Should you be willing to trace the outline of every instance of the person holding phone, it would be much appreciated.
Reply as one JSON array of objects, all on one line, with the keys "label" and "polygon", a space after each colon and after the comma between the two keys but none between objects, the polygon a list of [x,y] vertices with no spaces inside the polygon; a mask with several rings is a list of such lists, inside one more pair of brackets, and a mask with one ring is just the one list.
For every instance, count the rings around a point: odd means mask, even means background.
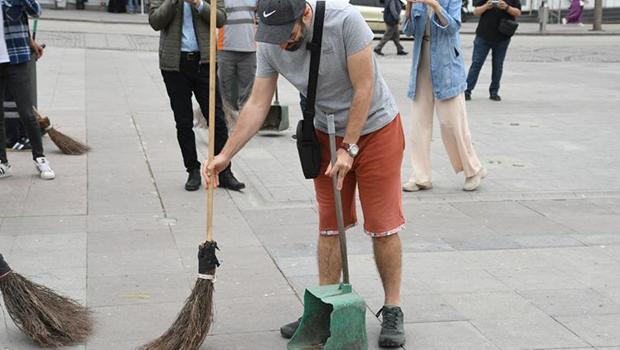
[{"label": "person holding phone", "polygon": [[[152,0],[150,4],[149,23],[153,29],[160,32],[159,65],[176,123],[177,138],[188,177],[184,187],[188,191],[197,191],[202,183],[200,172],[201,165],[198,160],[193,123],[192,93],[195,97],[203,114],[207,117],[209,106],[209,56],[210,34],[209,29],[210,11],[217,11],[216,26],[221,29],[227,19],[224,0],[208,2],[201,0]],[[216,84],[215,111],[215,153],[219,154],[228,139],[228,130],[222,106],[219,85]],[[219,174],[220,187],[238,191],[245,188],[245,184],[237,180],[229,166]]]},{"label": "person holding phone", "polygon": [[432,188],[430,150],[434,112],[436,112],[440,123],[442,139],[455,173],[463,172],[465,176],[463,190],[470,191],[476,190],[487,173],[477,156],[473,146],[467,120],[466,106],[463,92],[466,88],[465,69],[460,43],[461,9],[462,0],[409,0],[407,6],[407,15],[411,25],[405,26],[406,34],[415,36],[413,58],[407,95],[412,99],[412,126],[410,139],[411,159],[413,170],[408,181],[401,188],[407,192],[426,190]]},{"label": "person holding phone", "polygon": [[492,72],[491,83],[489,89],[489,98],[494,101],[502,101],[499,93],[501,76],[503,71],[503,65],[511,38],[517,27],[516,18],[521,15],[521,4],[519,0],[474,0],[474,15],[481,17],[477,26],[471,65],[467,77],[467,88],[465,92],[466,101],[471,99],[471,94],[475,87],[482,67],[489,52],[492,51]]}]

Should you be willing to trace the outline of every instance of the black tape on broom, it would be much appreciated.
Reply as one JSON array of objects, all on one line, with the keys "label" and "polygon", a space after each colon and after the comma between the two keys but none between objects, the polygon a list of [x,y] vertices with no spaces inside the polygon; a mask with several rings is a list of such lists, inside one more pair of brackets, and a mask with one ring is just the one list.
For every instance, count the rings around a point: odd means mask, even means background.
[{"label": "black tape on broom", "polygon": [[198,254],[199,266],[199,274],[208,274],[214,272],[215,268],[220,266],[219,261],[216,256],[216,250],[219,250],[215,241],[208,241],[201,245],[200,246]]}]

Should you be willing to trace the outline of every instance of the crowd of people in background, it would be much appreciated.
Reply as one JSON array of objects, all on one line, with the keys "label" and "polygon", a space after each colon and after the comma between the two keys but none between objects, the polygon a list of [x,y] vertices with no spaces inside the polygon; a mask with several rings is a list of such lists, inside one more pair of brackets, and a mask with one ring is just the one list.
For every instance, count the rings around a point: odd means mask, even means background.
[{"label": "crowd of people in background", "polygon": [[[373,48],[378,56],[387,42],[394,41],[398,56],[407,54],[400,42],[401,30],[414,37],[413,54],[408,93],[412,100],[411,127],[408,144],[413,171],[401,188],[406,192],[432,189],[430,149],[434,113],[438,116],[442,139],[455,173],[464,171],[465,179],[464,190],[476,190],[488,172],[482,166],[473,146],[467,119],[467,109],[464,101],[471,99],[480,71],[490,51],[492,58],[492,74],[488,97],[496,102],[501,100],[499,93],[503,64],[512,34],[505,31],[506,21],[514,21],[521,13],[520,0],[474,0],[473,14],[480,17],[476,32],[471,65],[466,75],[460,43],[459,30],[463,6],[444,8],[435,0],[408,0],[405,10],[405,23],[400,23],[403,4],[400,0],[387,0],[383,11],[386,30],[379,44]],[[169,0],[157,0],[150,3],[149,22],[154,29],[161,31],[160,66],[176,122],[177,136],[188,178],[185,185],[186,190],[198,190],[201,182],[192,122],[193,118],[191,97],[194,95],[204,113],[208,106],[208,69],[201,69],[208,63],[208,21],[204,9],[208,4],[200,0],[175,1]],[[237,116],[249,97],[255,79],[257,45],[254,39],[257,23],[256,0],[229,0],[218,15],[218,93],[216,111],[216,154],[223,148],[228,136],[228,126],[224,110],[233,116]],[[15,85],[7,83],[13,79],[27,80],[31,70],[25,69],[31,60],[40,57],[42,49],[33,39],[28,30],[28,16],[38,17],[41,10],[36,0],[19,0],[22,9],[16,17],[16,7],[8,8],[3,5],[4,23],[4,34],[17,30],[22,32],[22,48],[9,47],[2,66],[3,83],[0,87],[4,90]],[[36,120],[25,104],[32,105],[33,95],[26,93],[28,85],[19,83],[20,88],[7,91],[17,102],[21,123],[9,125],[11,131],[15,129],[21,132],[19,140],[11,139],[2,143],[12,147],[32,149],[34,159],[44,178],[53,178],[54,174],[43,153],[40,130],[36,127]],[[109,11],[137,11],[141,0],[110,0],[107,4]],[[240,191],[245,185],[236,179],[229,167],[220,177],[220,186]],[[574,0],[566,22],[580,16],[583,3]],[[0,152],[0,176],[6,176],[10,170],[5,152]],[[430,62],[442,59],[441,69]],[[303,108],[304,94],[300,93]]]}]

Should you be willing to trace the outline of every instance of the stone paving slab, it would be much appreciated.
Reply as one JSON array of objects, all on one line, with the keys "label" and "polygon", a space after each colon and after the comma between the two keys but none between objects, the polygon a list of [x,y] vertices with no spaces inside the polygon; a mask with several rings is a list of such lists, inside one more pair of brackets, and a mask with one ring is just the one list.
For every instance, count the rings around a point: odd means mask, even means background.
[{"label": "stone paving slab", "polygon": [[475,326],[468,322],[464,321],[456,321],[452,322],[436,322],[407,324],[405,330],[410,334],[419,334],[420,336],[412,338],[406,346],[407,348],[418,349],[470,349],[493,350],[500,349],[486,338]]},{"label": "stone paving slab", "polygon": [[547,315],[542,316],[514,319],[494,320],[473,320],[471,322],[484,336],[501,349],[530,349],[561,348],[580,347],[589,346],[589,344],[571,331],[567,329],[561,324]]}]

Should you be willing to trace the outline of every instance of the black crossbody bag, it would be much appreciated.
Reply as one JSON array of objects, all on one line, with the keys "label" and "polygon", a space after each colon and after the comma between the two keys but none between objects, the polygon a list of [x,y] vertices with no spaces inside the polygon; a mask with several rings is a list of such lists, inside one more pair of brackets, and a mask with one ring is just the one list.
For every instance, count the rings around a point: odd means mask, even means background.
[{"label": "black crossbody bag", "polygon": [[321,159],[319,142],[315,133],[314,122],[315,110],[316,92],[318,77],[318,73],[320,61],[323,24],[325,9],[325,1],[318,1],[316,4],[316,17],[314,22],[313,37],[311,42],[306,45],[311,52],[308,86],[305,106],[303,109],[303,119],[299,121],[296,129],[297,147],[303,172],[306,179],[312,179],[317,177],[319,173]]},{"label": "black crossbody bag", "polygon": [[499,32],[509,37],[512,37],[515,33],[519,25],[519,23],[515,20],[504,18],[503,17],[500,21],[498,29]]}]

